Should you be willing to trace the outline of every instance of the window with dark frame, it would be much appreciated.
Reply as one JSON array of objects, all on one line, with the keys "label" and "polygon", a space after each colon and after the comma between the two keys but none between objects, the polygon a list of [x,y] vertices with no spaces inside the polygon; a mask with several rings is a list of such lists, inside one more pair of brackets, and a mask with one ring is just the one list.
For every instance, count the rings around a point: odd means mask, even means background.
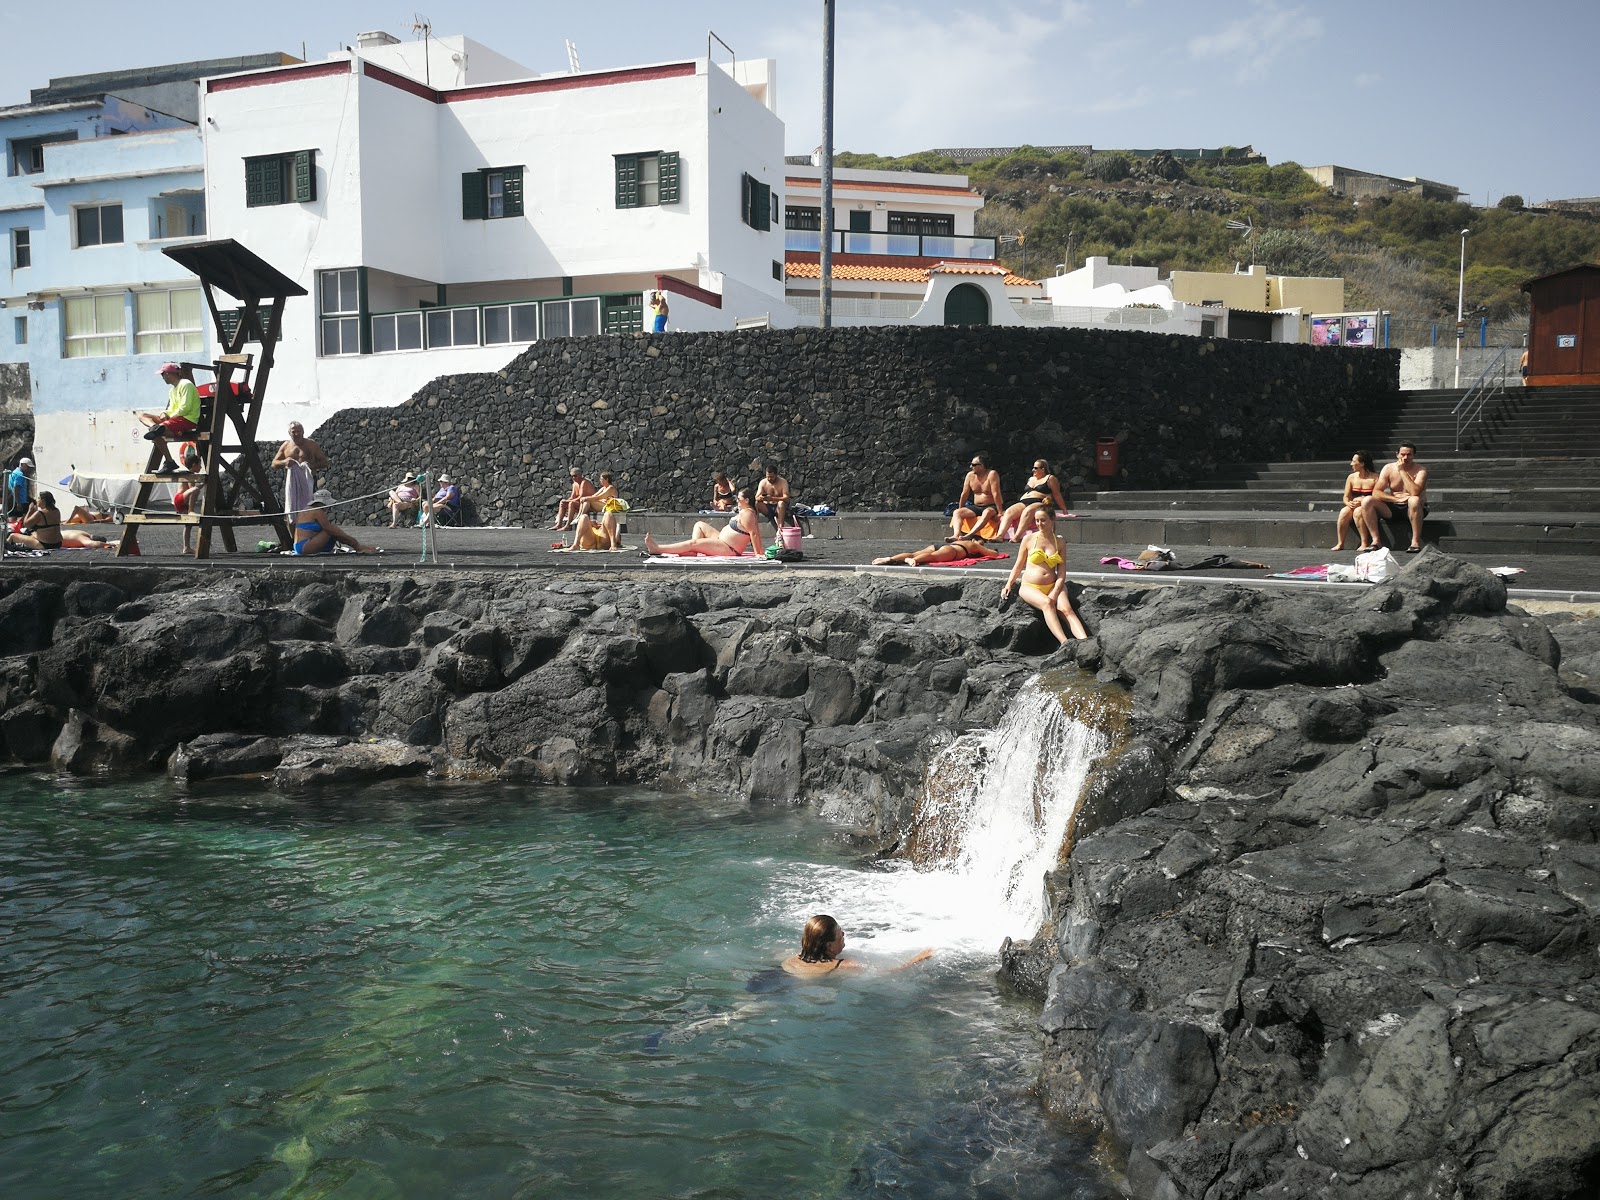
[{"label": "window with dark frame", "polygon": [[364,316],[361,283],[359,267],[319,271],[317,275],[319,319],[319,355],[325,357],[360,354],[361,350],[360,328]]},{"label": "window with dark frame", "polygon": [[487,220],[520,217],[524,215],[524,168],[520,166],[487,168],[463,173],[461,177],[462,193],[462,220]]},{"label": "window with dark frame", "polygon": [[926,236],[954,236],[954,216],[950,214],[899,212],[890,211],[888,215],[888,232],[892,234],[906,234]]},{"label": "window with dark frame", "polygon": [[819,207],[785,206],[785,228],[789,230],[810,231],[821,231],[821,212]]},{"label": "window with dark frame", "polygon": [[677,204],[680,199],[680,162],[678,152],[654,151],[655,152],[615,155],[615,206],[619,209]]},{"label": "window with dark frame", "polygon": [[285,204],[314,202],[317,198],[314,149],[245,158],[246,207],[259,207]]},{"label": "window with dark frame", "polygon": [[121,202],[117,203],[79,207],[75,210],[76,244],[79,248],[123,243],[123,212]]},{"label": "window with dark frame", "polygon": [[759,231],[768,231],[776,221],[777,201],[769,186],[745,172],[742,176],[741,216],[744,223]]},{"label": "window with dark frame", "polygon": [[19,315],[14,318],[14,340],[16,345],[20,346],[28,344],[28,324],[26,315]]},{"label": "window with dark frame", "polygon": [[31,230],[26,227],[12,228],[12,269],[23,269],[31,266]]}]

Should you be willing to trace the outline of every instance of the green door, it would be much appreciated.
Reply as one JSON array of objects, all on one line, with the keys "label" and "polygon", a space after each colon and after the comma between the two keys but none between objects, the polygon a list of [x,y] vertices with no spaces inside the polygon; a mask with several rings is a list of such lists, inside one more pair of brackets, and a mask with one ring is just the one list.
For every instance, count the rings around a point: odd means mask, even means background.
[{"label": "green door", "polygon": [[956,286],[947,295],[944,313],[944,323],[948,325],[985,325],[989,323],[990,313],[988,294],[976,285],[963,283]]}]

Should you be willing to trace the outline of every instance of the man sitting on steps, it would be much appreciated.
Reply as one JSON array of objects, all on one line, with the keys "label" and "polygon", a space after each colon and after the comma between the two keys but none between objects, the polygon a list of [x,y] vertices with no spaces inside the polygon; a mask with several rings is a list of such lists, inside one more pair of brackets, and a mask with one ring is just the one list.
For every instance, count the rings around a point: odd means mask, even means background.
[{"label": "man sitting on steps", "polygon": [[1423,522],[1430,510],[1426,499],[1427,469],[1417,462],[1415,445],[1406,441],[1398,449],[1395,462],[1385,465],[1379,473],[1373,492],[1363,503],[1370,527],[1381,530],[1378,520],[1389,518],[1395,509],[1408,516],[1411,528],[1411,543],[1407,549],[1408,553],[1420,552]]}]

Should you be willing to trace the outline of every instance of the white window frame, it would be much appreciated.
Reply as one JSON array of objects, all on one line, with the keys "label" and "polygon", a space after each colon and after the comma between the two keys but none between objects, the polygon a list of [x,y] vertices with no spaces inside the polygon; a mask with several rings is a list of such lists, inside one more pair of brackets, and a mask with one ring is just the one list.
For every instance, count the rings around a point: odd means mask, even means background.
[{"label": "white window frame", "polygon": [[[123,244],[126,236],[124,205],[121,201],[109,201],[99,203],[74,206],[72,210],[73,232],[76,247],[81,248]],[[87,241],[82,239],[81,217],[87,211],[95,211],[98,215],[97,224],[100,234],[97,240]],[[113,208],[117,210],[120,229],[118,238],[114,241],[104,239],[104,211]]]},{"label": "white window frame", "polygon": [[378,314],[371,316],[373,353],[390,353],[407,352],[424,348],[423,310]]},{"label": "white window frame", "polygon": [[[522,344],[537,341],[539,337],[539,301],[529,301],[508,304],[484,306],[482,310],[482,344],[487,345]],[[506,336],[502,337],[490,326],[503,322]],[[522,333],[528,336],[518,336],[520,324]]]},{"label": "white window frame", "polygon": [[[118,357],[127,355],[126,308],[124,291],[91,293],[63,298],[62,324],[64,343],[63,357],[68,358]],[[71,332],[73,306],[88,303],[91,318],[88,331]],[[109,314],[102,310],[109,307],[101,302],[114,299],[117,317],[114,329]]]},{"label": "white window frame", "polygon": [[[187,353],[198,354],[204,351],[204,318],[200,289],[186,287],[135,292],[135,318],[136,354],[168,355]],[[172,316],[174,298],[181,294],[193,297],[193,324],[180,324]],[[143,310],[154,307],[155,297],[162,297],[164,311],[151,314],[165,319],[162,323],[145,326],[142,322]]]},{"label": "white window frame", "polygon": [[475,307],[431,308],[426,310],[424,325],[427,349],[480,346],[481,330],[479,310]]}]

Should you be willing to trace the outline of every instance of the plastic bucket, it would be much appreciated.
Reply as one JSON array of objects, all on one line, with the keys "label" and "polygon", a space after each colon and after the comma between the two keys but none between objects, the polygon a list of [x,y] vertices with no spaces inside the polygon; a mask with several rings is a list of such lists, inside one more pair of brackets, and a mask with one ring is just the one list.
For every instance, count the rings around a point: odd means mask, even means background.
[{"label": "plastic bucket", "polygon": [[797,525],[781,528],[778,535],[781,546],[787,550],[797,550],[801,549],[802,529]]}]

